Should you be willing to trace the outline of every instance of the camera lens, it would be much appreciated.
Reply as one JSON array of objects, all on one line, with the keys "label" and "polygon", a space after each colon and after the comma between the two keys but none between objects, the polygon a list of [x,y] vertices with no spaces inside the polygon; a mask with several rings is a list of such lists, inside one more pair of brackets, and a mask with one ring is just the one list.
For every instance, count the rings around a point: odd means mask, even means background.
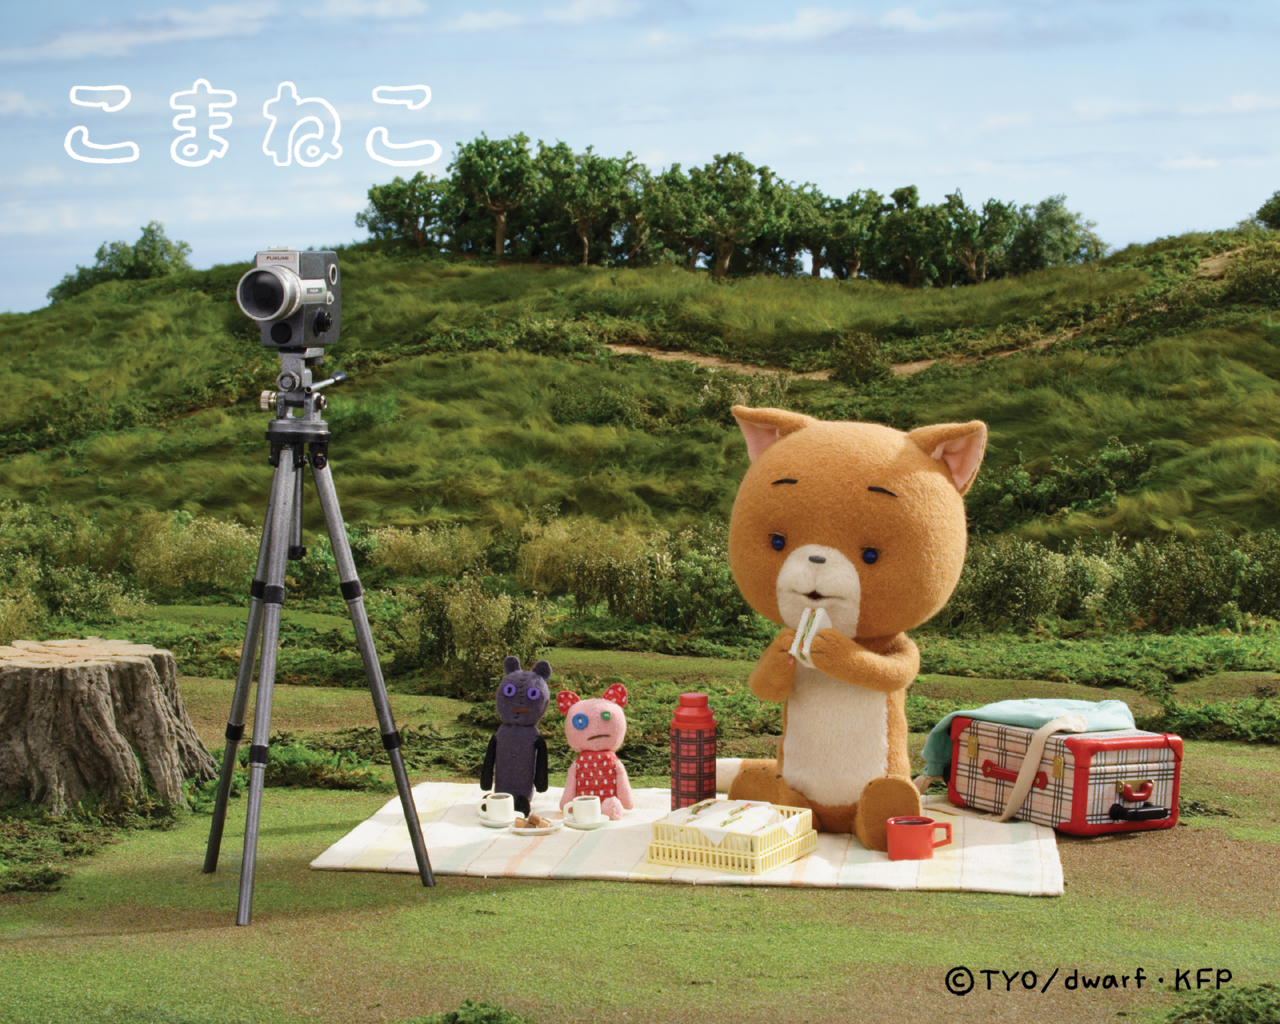
[{"label": "camera lens", "polygon": [[298,308],[300,293],[297,276],[281,268],[272,267],[248,271],[241,279],[237,291],[237,300],[243,312],[254,320],[262,321],[278,319],[290,315]]}]

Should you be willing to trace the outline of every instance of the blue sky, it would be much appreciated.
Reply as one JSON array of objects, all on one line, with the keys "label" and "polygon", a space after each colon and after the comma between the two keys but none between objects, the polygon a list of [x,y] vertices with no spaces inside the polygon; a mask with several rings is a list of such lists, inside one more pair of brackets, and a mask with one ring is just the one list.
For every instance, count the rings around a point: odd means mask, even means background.
[{"label": "blue sky", "polygon": [[[443,173],[458,142],[478,136],[526,135],[616,155],[631,151],[653,168],[702,163],[734,150],[796,182],[812,181],[831,195],[916,184],[928,203],[959,186],[971,204],[992,197],[1024,203],[1061,193],[1112,245],[1234,225],[1280,188],[1280,6],[1269,0],[956,0],[810,4],[676,0],[552,0],[548,2],[405,0],[5,3],[0,51],[0,310],[25,311],[44,305],[46,291],[105,241],[137,239],[142,224],[159,219],[170,237],[190,242],[195,267],[244,260],[266,245],[322,246],[366,237],[353,223],[370,185],[419,168],[385,165],[366,150],[394,160],[443,153],[421,169]],[[197,90],[195,136],[181,140],[170,97]],[[226,101],[237,100],[214,142],[209,100]],[[299,121],[324,135],[290,150],[286,137]],[[91,164],[70,155],[118,159],[134,154],[135,161]]]}]

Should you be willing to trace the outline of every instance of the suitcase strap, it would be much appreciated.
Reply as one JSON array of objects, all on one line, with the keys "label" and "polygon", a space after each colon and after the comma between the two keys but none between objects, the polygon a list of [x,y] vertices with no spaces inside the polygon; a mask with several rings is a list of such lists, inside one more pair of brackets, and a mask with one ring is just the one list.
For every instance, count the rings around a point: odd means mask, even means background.
[{"label": "suitcase strap", "polygon": [[1043,725],[1030,737],[1024,758],[1016,779],[1006,799],[1004,810],[998,820],[1003,822],[1014,816],[1022,807],[1030,792],[1042,759],[1044,748],[1050,735],[1057,732],[1083,733],[1089,729],[1083,718],[1077,715],[1067,715],[1053,720]]}]

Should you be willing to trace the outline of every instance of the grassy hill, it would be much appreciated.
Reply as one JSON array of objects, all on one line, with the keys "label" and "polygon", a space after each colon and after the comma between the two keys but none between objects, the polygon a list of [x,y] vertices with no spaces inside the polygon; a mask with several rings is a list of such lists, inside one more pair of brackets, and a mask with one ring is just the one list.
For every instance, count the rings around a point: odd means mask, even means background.
[{"label": "grassy hill", "polygon": [[[1273,492],[1280,462],[1274,440],[1280,351],[1271,307],[1252,291],[1193,276],[1201,258],[1259,238],[1220,232],[1128,249],[1098,266],[1061,269],[959,290],[911,290],[881,285],[759,277],[716,284],[704,273],[433,263],[368,244],[341,253],[345,290],[343,334],[325,368],[347,370],[353,382],[333,397],[334,461],[349,522],[373,524],[510,523],[525,507],[675,526],[728,509],[746,457],[726,410],[735,400],[787,405],[822,416],[876,419],[903,427],[939,420],[982,418],[993,428],[985,480],[1021,473],[1035,480],[1096,458],[1112,438],[1143,453],[1144,468],[1064,517],[1062,506],[1016,526],[1044,535],[1119,530],[1132,537],[1201,529],[1256,530],[1280,525]],[[234,518],[257,528],[269,486],[257,392],[271,385],[278,365],[231,297],[242,266],[224,266],[149,282],[104,284],[77,298],[28,314],[5,314],[0,325],[0,497],[121,513],[142,507]],[[609,354],[607,342],[701,352],[796,372],[830,367],[866,333],[876,337],[885,361],[943,360],[912,376],[868,376],[854,384],[738,375]]]}]

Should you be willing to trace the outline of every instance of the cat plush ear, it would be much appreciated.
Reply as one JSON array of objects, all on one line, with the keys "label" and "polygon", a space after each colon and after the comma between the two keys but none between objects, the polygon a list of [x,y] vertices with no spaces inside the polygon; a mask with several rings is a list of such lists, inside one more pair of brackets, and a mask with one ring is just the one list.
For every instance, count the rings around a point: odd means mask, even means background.
[{"label": "cat plush ear", "polygon": [[620,707],[625,707],[628,700],[628,696],[625,687],[619,683],[614,683],[602,695],[603,699],[616,704]]},{"label": "cat plush ear", "polygon": [[520,659],[516,656],[509,656],[504,659],[503,668],[505,674],[511,674],[520,670],[521,666]]},{"label": "cat plush ear", "polygon": [[532,672],[544,679],[550,679],[552,672],[552,666],[545,660],[540,660],[532,667]]},{"label": "cat plush ear", "polygon": [[582,699],[577,694],[566,690],[558,692],[556,700],[557,707],[561,714],[567,714],[570,709]]},{"label": "cat plush ear", "polygon": [[807,415],[773,408],[756,409],[742,406],[734,406],[731,410],[742,432],[747,445],[750,460],[754,462],[775,441],[817,421]]},{"label": "cat plush ear", "polygon": [[944,424],[921,427],[908,433],[908,437],[927,454],[942,463],[948,470],[954,484],[961,495],[965,494],[971,485],[984,456],[988,432],[986,424],[980,421],[973,421],[963,424]]}]

